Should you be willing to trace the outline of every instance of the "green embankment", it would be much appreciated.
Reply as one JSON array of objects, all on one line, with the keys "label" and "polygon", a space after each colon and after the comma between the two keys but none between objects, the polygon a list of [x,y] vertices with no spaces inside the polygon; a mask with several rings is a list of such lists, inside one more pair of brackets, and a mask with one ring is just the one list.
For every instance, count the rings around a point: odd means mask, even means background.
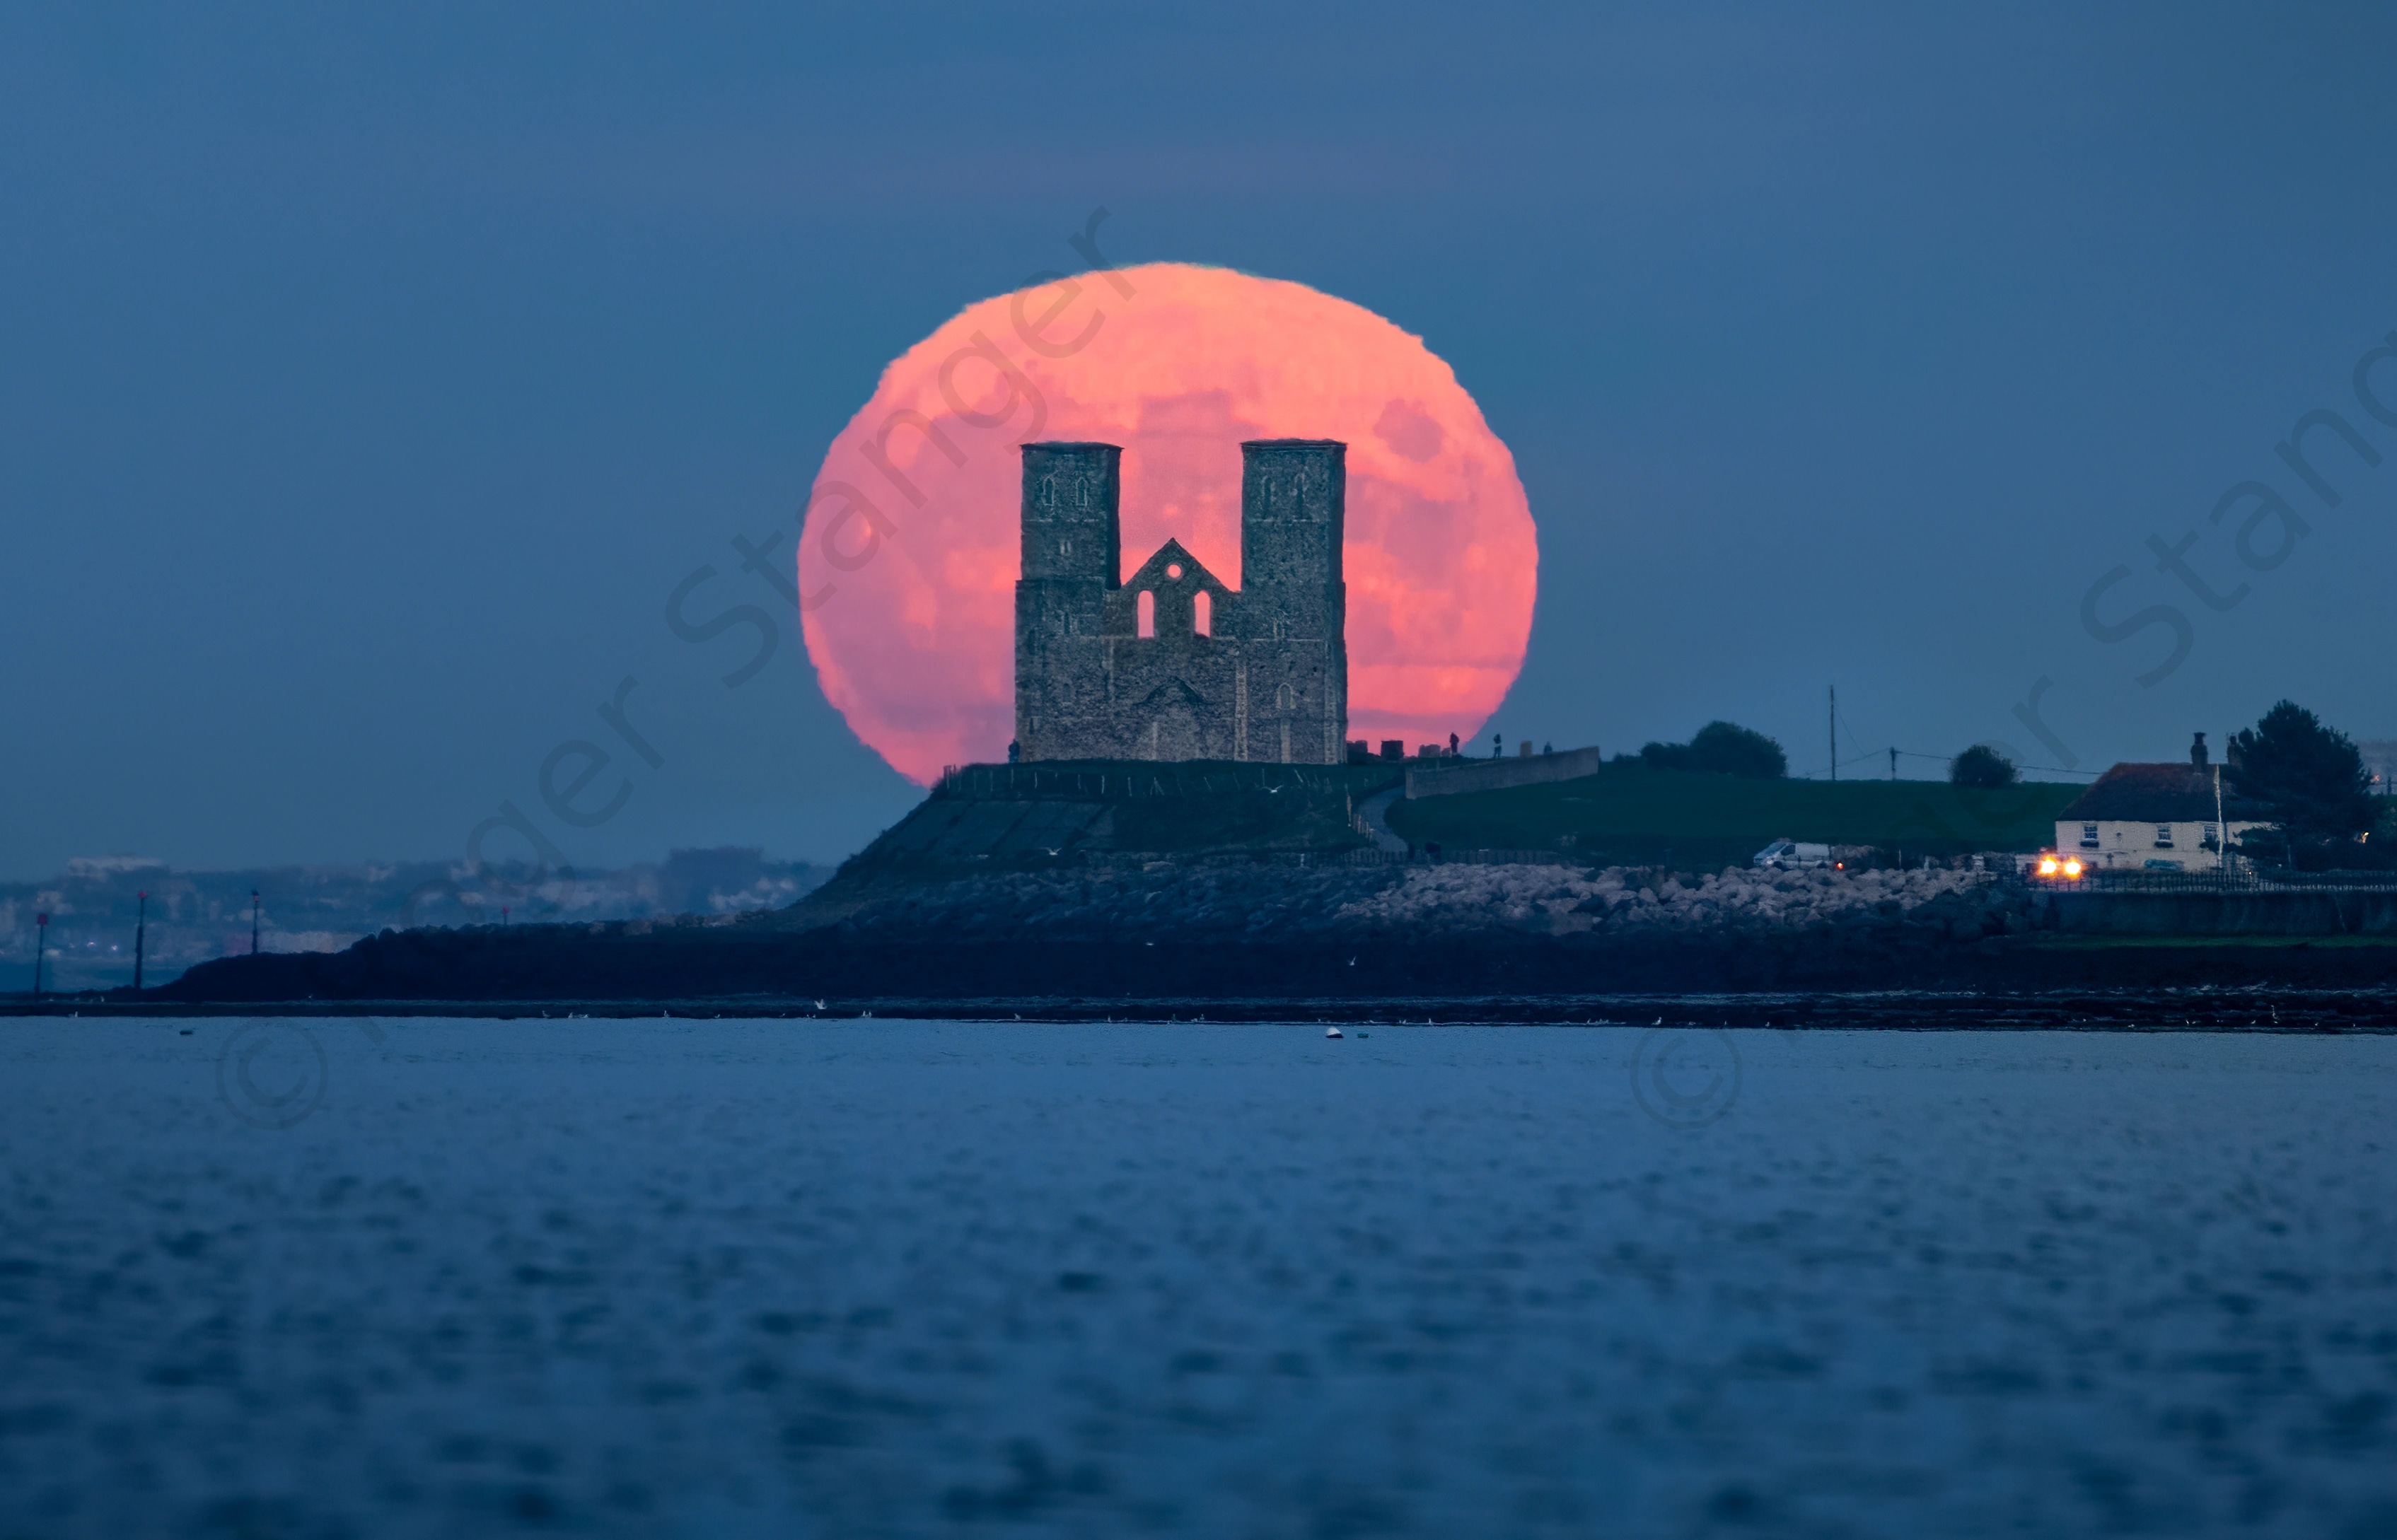
[{"label": "green embankment", "polygon": [[1316,766],[1089,761],[968,766],[940,786],[901,823],[886,832],[844,869],[845,876],[882,870],[958,868],[982,870],[1077,860],[1083,853],[1229,854],[1341,850],[1370,843],[1349,825],[1354,803],[1399,780],[1398,765]]},{"label": "green embankment", "polygon": [[1707,868],[1745,863],[1773,839],[1785,838],[1942,856],[1993,850],[2031,850],[2053,843],[2056,816],[2084,789],[2076,784],[2031,782],[1996,790],[1966,790],[1932,781],[1747,779],[1624,763],[1606,765],[1595,776],[1534,787],[1399,802],[1388,812],[1390,827],[1416,844],[1436,842],[1453,854],[1477,849],[1565,849],[1589,861]]},{"label": "green embankment", "polygon": [[[1114,844],[1120,850],[1168,853],[1242,852],[1346,849],[1371,843],[1349,825],[1354,803],[1399,780],[1398,765],[1290,766],[1190,761],[1184,763],[1132,767],[1132,794],[1113,796]],[[1091,769],[1078,772],[1087,786]]]}]

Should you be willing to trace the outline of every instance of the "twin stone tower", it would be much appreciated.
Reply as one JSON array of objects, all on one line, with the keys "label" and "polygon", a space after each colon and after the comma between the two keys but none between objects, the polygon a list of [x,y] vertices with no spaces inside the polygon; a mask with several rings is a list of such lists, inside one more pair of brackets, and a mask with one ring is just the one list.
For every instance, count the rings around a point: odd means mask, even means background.
[{"label": "twin stone tower", "polygon": [[1120,578],[1120,446],[1093,443],[1038,443],[1023,445],[1022,577],[1016,587],[1016,750],[1022,759],[1213,760],[1333,765],[1345,762],[1347,693],[1343,562],[1346,445],[1329,440],[1264,440],[1242,444],[1241,591],[1232,591],[1172,538],[1128,578]]}]

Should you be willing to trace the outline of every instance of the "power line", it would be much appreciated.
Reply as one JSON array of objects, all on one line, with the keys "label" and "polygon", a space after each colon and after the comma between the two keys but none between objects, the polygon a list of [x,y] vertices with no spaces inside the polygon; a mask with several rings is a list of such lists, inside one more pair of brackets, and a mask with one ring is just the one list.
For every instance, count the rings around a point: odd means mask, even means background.
[{"label": "power line", "polygon": [[[1844,719],[1836,719],[1841,731],[1846,733],[1852,745],[1858,751],[1854,757],[1837,761],[1838,767],[1841,768],[1885,754],[1938,760],[1943,763],[1951,763],[1954,756],[1899,750],[1893,747],[1868,750],[1854,733],[1851,723]],[[2099,773],[2065,770],[2059,767],[2018,765],[2022,769],[2052,770],[2056,773],[2096,776]]]},{"label": "power line", "polygon": [[[1837,768],[1841,768],[1878,757],[1883,750],[1869,750],[1851,758],[1838,761],[1833,767],[1834,774],[1832,778],[1836,778],[1835,772]],[[1810,773],[1800,778],[1814,778]]]},{"label": "power line", "polygon": [[[2102,772],[2069,769],[2062,767],[2018,764],[2015,768],[2071,775],[2086,776],[2094,777],[2099,776]],[[1955,756],[1900,750],[1895,750],[1900,756],[1930,759],[1945,762],[1951,762]]]},{"label": "power line", "polygon": [[[1902,757],[1909,757],[1950,763],[1955,756],[1900,750],[1882,749],[1865,750],[1852,757],[1838,761],[1836,768],[1842,768],[1894,752]],[[2029,764],[2017,764],[2016,769],[2096,777],[2103,772]],[[1815,778],[1809,773],[1801,778]]]}]

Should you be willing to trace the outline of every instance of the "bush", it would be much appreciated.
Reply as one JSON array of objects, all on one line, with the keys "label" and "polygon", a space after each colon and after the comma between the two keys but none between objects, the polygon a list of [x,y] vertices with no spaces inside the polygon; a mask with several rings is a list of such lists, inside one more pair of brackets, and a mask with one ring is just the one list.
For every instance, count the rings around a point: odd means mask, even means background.
[{"label": "bush", "polygon": [[2310,837],[2300,833],[2294,836],[2284,826],[2270,826],[2242,834],[2234,847],[2238,853],[2264,867],[2290,867],[2304,872],[2350,871],[2386,871],[2397,870],[2397,841],[2383,837],[2383,830],[2375,829],[2366,839]]},{"label": "bush", "polygon": [[2397,870],[2397,801],[2377,797],[2374,823],[2350,857],[2351,869],[2380,871]]},{"label": "bush", "polygon": [[1950,761],[1949,778],[1951,785],[1963,789],[1990,790],[2015,785],[2020,778],[2017,766],[2002,753],[1986,745],[1974,745]]},{"label": "bush", "polygon": [[1787,756],[1774,739],[1719,719],[1699,730],[1688,744],[1648,743],[1640,750],[1640,760],[1654,768],[1686,770],[1759,779],[1783,778],[1787,774]]}]

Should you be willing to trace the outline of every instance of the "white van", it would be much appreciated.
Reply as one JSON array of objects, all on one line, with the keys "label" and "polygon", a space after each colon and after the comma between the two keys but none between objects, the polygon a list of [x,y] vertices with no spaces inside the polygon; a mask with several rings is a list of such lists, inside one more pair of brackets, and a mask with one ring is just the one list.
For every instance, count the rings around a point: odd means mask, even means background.
[{"label": "white van", "polygon": [[1757,868],[1775,870],[1823,868],[1833,865],[1831,848],[1828,843],[1802,843],[1781,838],[1752,856],[1752,865]]}]

